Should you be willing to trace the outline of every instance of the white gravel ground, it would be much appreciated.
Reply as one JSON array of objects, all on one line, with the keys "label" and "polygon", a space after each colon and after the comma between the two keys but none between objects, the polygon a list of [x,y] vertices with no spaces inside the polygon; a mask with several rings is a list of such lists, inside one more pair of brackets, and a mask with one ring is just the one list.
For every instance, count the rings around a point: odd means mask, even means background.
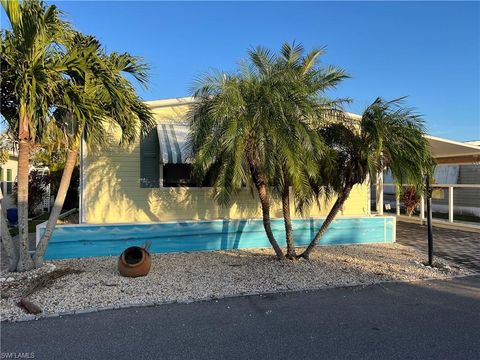
[{"label": "white gravel ground", "polygon": [[471,274],[470,272],[448,263],[444,260],[435,259],[442,264],[441,269],[425,267],[420,263],[426,259],[417,250],[397,244],[378,244],[374,245],[320,247],[311,257],[311,261],[276,262],[270,249],[262,249],[185,253],[153,255],[151,272],[144,278],[125,278],[120,276],[117,270],[117,257],[108,257],[52,261],[42,268],[26,273],[2,273],[0,279],[2,294],[0,315],[2,320],[19,320],[31,318],[15,305],[19,298],[19,293],[31,279],[45,272],[67,267],[86,271],[80,274],[68,275],[58,280],[51,286],[32,295],[29,299],[44,310],[38,317],[60,314],[143,304],[148,305],[170,302],[188,302],[196,300],[219,298],[236,295],[359,285],[365,285],[387,281],[407,281],[434,278],[440,279]]}]

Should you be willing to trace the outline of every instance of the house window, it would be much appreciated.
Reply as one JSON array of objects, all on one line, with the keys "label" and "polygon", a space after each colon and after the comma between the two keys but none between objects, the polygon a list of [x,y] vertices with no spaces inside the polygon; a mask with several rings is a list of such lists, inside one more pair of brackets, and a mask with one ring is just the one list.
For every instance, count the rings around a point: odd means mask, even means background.
[{"label": "house window", "polygon": [[194,177],[192,171],[192,164],[165,164],[161,166],[161,181],[163,187],[208,187],[212,186],[211,177],[209,173],[202,182],[198,182]]},{"label": "house window", "polygon": [[193,177],[190,152],[186,145],[188,134],[188,124],[171,122],[160,123],[146,135],[142,137],[140,145],[140,185],[142,188],[175,187],[209,187],[212,183],[210,174],[207,174],[203,182],[199,182]]},{"label": "house window", "polygon": [[190,164],[166,164],[161,167],[163,168],[162,181],[163,187],[169,187],[194,186],[196,185],[193,179],[192,172],[192,168]]}]

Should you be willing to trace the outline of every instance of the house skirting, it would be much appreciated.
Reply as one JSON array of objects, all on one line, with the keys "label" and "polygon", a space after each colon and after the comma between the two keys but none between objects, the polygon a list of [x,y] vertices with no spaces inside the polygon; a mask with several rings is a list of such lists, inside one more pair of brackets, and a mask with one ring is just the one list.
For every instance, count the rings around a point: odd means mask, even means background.
[{"label": "house skirting", "polygon": [[[164,253],[194,251],[205,251],[256,248],[268,248],[270,245],[264,231],[262,220],[226,220],[163,222],[156,223],[134,224],[63,225],[58,225],[55,229],[46,252],[45,259],[59,259],[104,256],[119,256],[124,249],[130,246],[143,246],[147,241],[151,241],[150,252],[155,253]],[[395,241],[395,216],[372,216],[370,217],[339,217],[334,221],[322,240],[320,245],[335,245],[385,243],[391,243]],[[318,218],[292,220],[296,246],[307,246],[325,219]],[[272,229],[281,247],[285,245],[285,235],[283,219],[273,219],[272,224]],[[37,240],[45,230],[44,226],[38,226],[37,231]]]}]

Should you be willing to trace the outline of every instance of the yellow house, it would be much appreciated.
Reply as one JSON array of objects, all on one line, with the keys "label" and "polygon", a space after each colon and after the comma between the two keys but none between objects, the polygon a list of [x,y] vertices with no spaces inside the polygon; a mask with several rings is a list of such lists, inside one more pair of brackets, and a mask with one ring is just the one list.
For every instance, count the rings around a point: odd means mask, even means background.
[{"label": "yellow house", "polygon": [[[193,98],[176,98],[147,102],[154,114],[158,126],[148,136],[127,149],[114,146],[95,151],[87,151],[83,146],[81,162],[81,189],[80,212],[81,222],[87,224],[110,223],[141,223],[183,220],[248,219],[262,218],[258,199],[246,188],[229,207],[218,206],[212,198],[210,187],[197,187],[189,182],[189,164],[185,162],[186,156],[183,146],[188,129],[186,123],[186,115]],[[369,187],[365,185],[355,187],[341,212],[342,216],[362,216],[369,215]],[[325,216],[332,203],[325,203],[320,207],[312,207],[306,217],[313,218]],[[272,205],[271,217],[282,218],[281,205],[277,202]]]},{"label": "yellow house", "polygon": [[[93,151],[82,144],[80,173],[80,225],[57,225],[46,253],[46,259],[58,259],[97,256],[117,256],[128,246],[144,246],[147,242],[151,244],[150,251],[156,253],[221,250],[266,247],[270,246],[263,227],[260,205],[256,194],[252,195],[249,189],[242,190],[228,207],[222,207],[213,200],[208,181],[200,187],[190,181],[191,166],[188,162],[190,157],[184,146],[188,132],[187,113],[193,102],[193,98],[180,98],[147,102],[154,113],[157,125],[150,133],[128,148],[112,145]],[[395,242],[395,218],[387,216],[370,216],[369,185],[363,184],[353,189],[341,212],[322,239],[322,245]],[[306,246],[321,226],[332,204],[324,201],[319,208],[314,206],[302,219],[297,214],[292,222],[297,246]],[[280,203],[273,202],[271,212],[271,228],[280,246],[285,246],[285,231]],[[45,230],[45,225],[37,227],[37,240]],[[358,119],[357,115],[351,114],[352,119]],[[116,136],[113,130],[110,136]]]}]

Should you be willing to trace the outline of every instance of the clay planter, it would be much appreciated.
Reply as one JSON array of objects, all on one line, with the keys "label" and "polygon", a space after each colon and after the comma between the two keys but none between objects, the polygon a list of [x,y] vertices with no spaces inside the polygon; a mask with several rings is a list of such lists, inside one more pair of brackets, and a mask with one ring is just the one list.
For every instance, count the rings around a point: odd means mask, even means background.
[{"label": "clay planter", "polygon": [[130,247],[123,251],[119,258],[118,265],[118,269],[121,275],[127,277],[136,277],[143,276],[147,275],[150,270],[151,264],[151,257],[149,253],[145,248],[141,247],[134,246]]}]

